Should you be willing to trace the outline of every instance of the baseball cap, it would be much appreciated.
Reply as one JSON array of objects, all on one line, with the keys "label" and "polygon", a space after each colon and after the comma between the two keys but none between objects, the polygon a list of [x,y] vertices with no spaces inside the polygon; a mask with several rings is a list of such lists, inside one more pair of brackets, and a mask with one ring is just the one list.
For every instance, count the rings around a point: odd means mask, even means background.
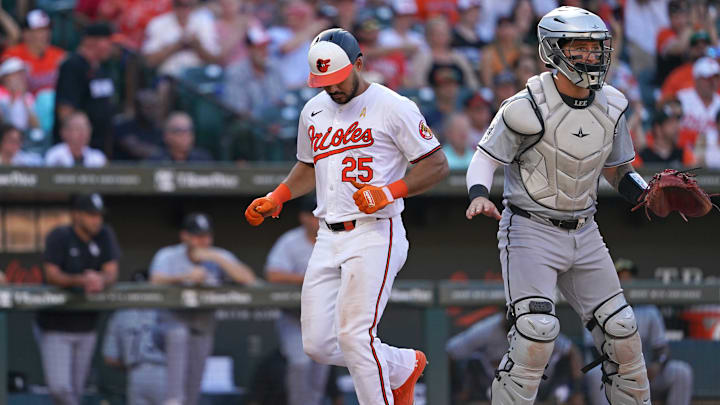
[{"label": "baseball cap", "polygon": [[638,268],[636,264],[632,261],[628,259],[622,258],[618,258],[614,263],[617,274],[623,271],[629,271],[633,275],[638,275]]},{"label": "baseball cap", "polygon": [[208,215],[201,213],[191,213],[186,216],[183,221],[182,230],[186,231],[193,234],[205,234],[212,233],[213,231],[212,223]]},{"label": "baseball cap", "polygon": [[81,211],[91,213],[98,213],[103,214],[106,212],[103,200],[99,193],[93,193],[91,194],[86,194],[76,195],[73,199],[72,205],[72,209],[76,211]]},{"label": "baseball cap", "polygon": [[396,15],[414,15],[418,13],[418,9],[415,0],[394,0],[392,4],[392,8]]},{"label": "baseball cap", "polygon": [[250,28],[247,32],[246,37],[247,44],[256,46],[259,45],[263,45],[269,43],[271,39],[265,30],[259,25],[255,25]]},{"label": "baseball cap", "polygon": [[697,44],[699,42],[706,42],[704,43],[709,44],[711,43],[711,39],[709,33],[706,31],[697,31],[690,35],[690,45],[693,46]]},{"label": "baseball cap", "polygon": [[35,9],[28,12],[28,13],[22,22],[22,27],[25,29],[36,29],[45,28],[50,27],[51,21],[48,15],[42,10],[38,9]]},{"label": "baseball cap", "polygon": [[707,57],[702,57],[695,62],[692,69],[693,78],[706,78],[714,76],[720,74],[720,65],[713,58]]},{"label": "baseball cap", "polygon": [[26,64],[20,59],[16,57],[10,57],[0,64],[0,77],[10,74],[25,70],[27,69]]},{"label": "baseball cap", "polygon": [[429,82],[431,86],[435,86],[441,84],[445,84],[453,82],[459,84],[463,82],[463,74],[459,67],[452,65],[438,64],[434,64],[431,69],[429,73]]},{"label": "baseball cap", "polygon": [[457,2],[457,6],[458,10],[463,11],[465,11],[469,9],[477,7],[481,7],[481,1],[479,0],[458,0]]},{"label": "baseball cap", "polygon": [[85,27],[84,32],[84,37],[110,37],[113,35],[113,31],[110,25],[106,23],[98,22],[100,23],[92,23]]},{"label": "baseball cap", "polygon": [[308,61],[310,68],[310,72],[307,82],[309,87],[322,87],[337,84],[345,80],[350,74],[353,68],[354,63],[362,54],[358,43],[354,36],[347,31],[339,28],[322,31],[312,42],[308,55]]}]

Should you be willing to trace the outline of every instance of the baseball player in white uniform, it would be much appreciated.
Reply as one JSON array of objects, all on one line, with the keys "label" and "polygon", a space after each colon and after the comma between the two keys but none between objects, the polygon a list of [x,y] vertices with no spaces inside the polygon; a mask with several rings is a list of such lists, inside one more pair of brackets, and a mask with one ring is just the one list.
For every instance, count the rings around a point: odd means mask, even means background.
[{"label": "baseball player in white uniform", "polygon": [[[286,309],[276,323],[281,352],[287,361],[286,382],[288,405],[322,405],[331,366],[318,363],[309,358],[303,349],[300,320],[300,311],[296,309]],[[265,270],[267,280],[272,283],[302,285],[318,232],[319,221],[312,213],[316,205],[314,198],[305,197],[301,198],[299,218],[301,225],[286,232],[277,240],[268,254]]]},{"label": "baseball player in white uniform", "polygon": [[[629,201],[636,203],[647,185],[629,164],[634,158],[634,150],[624,115],[628,102],[620,92],[604,83],[611,57],[610,34],[601,18],[583,9],[561,6],[545,15],[538,24],[539,51],[542,61],[558,71],[554,74],[546,72],[528,79],[527,88],[504,102],[479,144],[467,173],[467,182],[471,202],[466,212],[468,219],[480,214],[500,219],[499,248],[509,318],[513,324],[508,336],[511,348],[501,362],[492,386],[492,405],[534,404],[539,384],[560,329],[553,300],[556,284],[593,336],[605,379],[605,393],[612,405],[650,405],[650,392],[641,342],[632,308],[627,304],[607,248],[594,220],[598,184],[602,175]],[[502,215],[487,197],[496,166],[504,166],[504,209]]]},{"label": "baseball player in white uniform", "polygon": [[[300,115],[297,146],[297,162],[286,179],[271,193],[252,202],[245,212],[248,222],[257,226],[268,216],[278,216],[283,203],[316,189],[318,205],[313,214],[321,220],[318,235],[303,283],[301,303],[301,325],[304,350],[313,359],[321,363],[345,366],[349,369],[360,405],[412,405],[415,384],[428,362],[421,351],[402,349],[383,344],[377,336],[377,328],[390,294],[393,281],[407,258],[408,243],[400,215],[404,207],[403,198],[419,194],[429,189],[447,175],[449,171],[444,153],[438,153],[440,146],[414,103],[381,85],[368,83],[362,76],[363,60],[356,38],[340,28],[321,32],[313,41],[307,57],[311,71],[307,84],[326,90],[308,101]],[[415,165],[406,175],[408,162]]]}]

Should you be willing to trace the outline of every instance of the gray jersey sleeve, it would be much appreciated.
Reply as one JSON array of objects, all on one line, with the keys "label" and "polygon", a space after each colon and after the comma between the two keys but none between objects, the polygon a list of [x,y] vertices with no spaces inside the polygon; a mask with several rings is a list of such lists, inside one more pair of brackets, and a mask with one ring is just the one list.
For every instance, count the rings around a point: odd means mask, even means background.
[{"label": "gray jersey sleeve", "polygon": [[504,106],[513,99],[509,99],[503,105],[496,114],[485,133],[478,144],[478,149],[482,151],[490,157],[502,164],[507,165],[513,162],[522,144],[528,137],[516,133],[507,127],[503,118],[503,112]]},{"label": "gray jersey sleeve", "polygon": [[450,339],[446,345],[446,351],[451,358],[456,360],[466,358],[479,349],[486,345],[500,325],[503,322],[504,314],[497,314],[476,323],[468,329]]},{"label": "gray jersey sleeve", "polygon": [[623,114],[618,122],[615,137],[613,143],[612,150],[605,163],[604,167],[608,168],[617,166],[633,161],[635,154],[631,136],[628,129],[625,114]]},{"label": "gray jersey sleeve", "polygon": [[648,310],[648,331],[641,331],[640,335],[641,335],[644,347],[647,343],[648,348],[651,349],[662,347],[668,344],[666,337],[666,332],[663,318],[657,307],[651,306]]},{"label": "gray jersey sleeve", "polygon": [[163,248],[156,253],[151,262],[149,272],[150,276],[157,274],[170,275],[174,274],[170,261],[170,252],[167,248]]}]

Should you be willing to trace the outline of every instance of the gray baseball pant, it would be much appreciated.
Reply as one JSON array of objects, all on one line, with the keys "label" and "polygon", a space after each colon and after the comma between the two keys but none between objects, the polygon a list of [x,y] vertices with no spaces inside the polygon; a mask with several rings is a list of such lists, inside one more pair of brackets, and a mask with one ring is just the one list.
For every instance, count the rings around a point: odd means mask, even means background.
[{"label": "gray baseball pant", "polygon": [[199,398],[206,359],[213,350],[213,332],[200,333],[191,333],[189,327],[177,322],[166,331],[165,342],[165,348],[167,359],[167,390],[166,397],[168,401],[177,401],[184,405],[197,405]]},{"label": "gray baseball pant", "polygon": [[143,363],[132,368],[129,374],[127,391],[128,405],[162,405],[165,396],[165,392],[167,375],[167,368],[165,365],[149,363]]},{"label": "gray baseball pant", "polygon": [[325,390],[330,370],[330,366],[314,362],[304,351],[302,341],[300,318],[284,313],[276,322],[276,326],[280,339],[280,348],[287,361],[286,384],[288,399],[288,405],[319,405],[323,404]]},{"label": "gray baseball pant", "polygon": [[67,332],[40,330],[38,335],[45,379],[49,390],[50,395],[56,405],[77,405],[81,403],[84,390],[84,386],[89,373],[92,357],[96,342],[96,332]]},{"label": "gray baseball pant", "polygon": [[[666,404],[671,405],[691,405],[693,386],[693,372],[688,363],[678,360],[670,360],[666,364],[662,371],[654,379],[650,380],[651,397],[664,399]],[[602,384],[602,373],[600,367],[596,367],[588,372],[585,378],[585,382],[588,390],[589,405],[609,405]]]},{"label": "gray baseball pant", "polygon": [[578,230],[567,230],[514,214],[508,209],[504,209],[498,233],[500,255],[506,298],[508,305],[521,298],[533,296],[545,297],[554,301],[556,285],[572,307],[581,317],[584,325],[593,317],[592,312],[607,299],[622,291],[614,265],[596,223],[592,218]]}]

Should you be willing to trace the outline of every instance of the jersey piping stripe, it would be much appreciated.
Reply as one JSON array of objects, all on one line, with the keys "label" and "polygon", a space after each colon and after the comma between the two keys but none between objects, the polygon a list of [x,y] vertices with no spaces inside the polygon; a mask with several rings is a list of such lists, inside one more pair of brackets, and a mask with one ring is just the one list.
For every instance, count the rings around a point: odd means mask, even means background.
[{"label": "jersey piping stripe", "polygon": [[317,163],[317,161],[332,155],[344,152],[348,150],[367,147],[371,145],[372,144],[359,144],[357,145],[352,145],[342,148],[327,152],[316,155],[313,159],[314,162]]},{"label": "jersey piping stripe", "polygon": [[[511,306],[513,302],[511,297],[510,282],[510,264],[509,259],[510,231],[512,224],[512,220],[515,215],[516,214],[512,213],[509,219],[509,223],[507,232],[506,259],[506,274],[508,293],[508,299]],[[514,311],[514,306],[512,310]]]},{"label": "jersey piping stripe", "polygon": [[438,145],[430,151],[423,155],[409,162],[412,164],[414,164],[426,158],[431,155],[443,147],[440,145]]},{"label": "jersey piping stripe", "polygon": [[389,220],[390,226],[389,243],[387,256],[383,279],[379,293],[377,298],[373,322],[368,331],[370,338],[370,347],[375,361],[377,365],[383,399],[385,405],[389,405],[385,390],[381,364],[373,345],[374,339],[373,329],[375,328],[377,322],[377,318],[380,300],[386,283],[390,260],[392,247],[393,227],[393,222],[391,217]]}]

